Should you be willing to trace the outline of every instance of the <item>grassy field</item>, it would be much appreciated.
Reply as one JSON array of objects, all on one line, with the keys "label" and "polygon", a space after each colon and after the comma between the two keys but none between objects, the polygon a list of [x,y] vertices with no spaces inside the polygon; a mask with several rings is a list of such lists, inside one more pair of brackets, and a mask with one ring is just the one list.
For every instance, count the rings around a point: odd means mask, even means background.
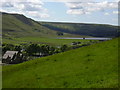
[{"label": "grassy field", "polygon": [[[3,43],[7,43],[18,44],[30,43],[30,42],[34,43],[43,44],[47,44],[56,46],[57,44],[57,46],[59,45],[68,44],[66,45],[71,45],[72,42],[82,42],[83,43],[91,41],[89,40],[84,40],[70,39],[58,39],[55,37],[48,37],[50,38],[46,37],[22,37],[20,38],[6,39],[3,38]],[[94,41],[99,41],[97,40],[91,40]]]},{"label": "grassy field", "polygon": [[118,51],[117,53],[118,47],[118,39],[114,39],[109,41],[99,43],[92,45],[69,51],[46,57],[40,58],[23,63],[14,65],[3,66],[3,84],[2,82],[3,88],[113,88],[118,87]]}]

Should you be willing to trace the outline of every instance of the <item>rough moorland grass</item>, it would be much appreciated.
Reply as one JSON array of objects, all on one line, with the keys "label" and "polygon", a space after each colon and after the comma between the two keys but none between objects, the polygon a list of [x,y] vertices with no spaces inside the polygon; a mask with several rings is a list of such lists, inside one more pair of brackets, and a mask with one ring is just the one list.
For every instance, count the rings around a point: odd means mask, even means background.
[{"label": "rough moorland grass", "polygon": [[84,47],[74,50],[69,51],[46,57],[40,58],[23,63],[15,65],[5,66],[3,66],[3,88],[113,88],[118,87],[118,51],[117,53],[118,47],[118,39],[114,39],[112,40],[96,44],[89,46]]}]

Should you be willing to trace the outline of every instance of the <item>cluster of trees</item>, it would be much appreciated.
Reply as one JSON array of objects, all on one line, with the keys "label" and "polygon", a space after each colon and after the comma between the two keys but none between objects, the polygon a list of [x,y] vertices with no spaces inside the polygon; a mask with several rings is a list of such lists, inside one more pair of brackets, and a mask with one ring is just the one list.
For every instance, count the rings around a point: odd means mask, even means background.
[{"label": "cluster of trees", "polygon": [[19,53],[22,49],[23,48],[19,45],[16,45],[3,43],[2,46],[2,53],[3,55],[6,51],[10,50],[11,51],[19,51]]},{"label": "cluster of trees", "polygon": [[57,34],[58,36],[62,36],[63,34],[63,32],[58,31]]},{"label": "cluster of trees", "polygon": [[6,51],[10,50],[11,51],[18,51],[29,56],[45,56],[52,55],[58,53],[63,52],[67,50],[68,50],[68,46],[67,45],[63,45],[60,47],[54,47],[49,45],[43,44],[32,44],[34,43],[27,45],[19,45],[7,44],[3,43],[5,44],[2,44],[2,51],[3,55]]},{"label": "cluster of trees", "polygon": [[28,45],[25,49],[26,53],[31,56],[31,55],[35,56],[33,55],[38,56],[45,56],[52,55],[58,53],[63,52],[67,50],[68,50],[68,46],[67,45],[63,45],[60,47],[54,47],[49,45],[43,44],[32,44]]},{"label": "cluster of trees", "polygon": [[81,44],[81,42],[72,42],[72,45],[76,45]]},{"label": "cluster of trees", "polygon": [[56,46],[52,46],[44,44],[37,44],[33,43],[29,44],[19,44],[21,45],[6,44],[7,43],[2,44],[2,53],[3,55],[6,51],[10,50],[11,51],[20,51],[18,52],[22,53],[22,55],[26,57],[26,60],[23,61],[25,61],[30,60],[37,57],[42,57],[55,54],[58,53],[64,52],[68,50],[79,48],[85,46],[87,46],[93,43],[96,43],[92,41],[87,42],[89,43],[76,42],[72,42],[72,45],[70,46],[66,45],[62,45],[57,47]]},{"label": "cluster of trees", "polygon": [[30,44],[30,46],[29,44],[25,50],[27,54],[28,52],[28,55],[31,55],[29,56],[34,55],[38,55],[45,56],[50,55],[56,53],[56,51],[55,47],[54,47],[47,45],[41,44],[43,45],[35,44]]},{"label": "cluster of trees", "polygon": [[90,44],[94,42],[91,41],[87,43],[77,42],[72,42],[72,46],[64,45],[62,45],[58,47],[48,45],[44,44],[34,44],[36,43],[27,44],[23,45],[25,44],[16,45],[3,43],[2,46],[2,51],[3,55],[6,51],[10,50],[11,51],[18,51],[23,53],[29,56],[45,56],[52,55],[58,53],[63,52],[68,50],[77,48],[90,45]]}]

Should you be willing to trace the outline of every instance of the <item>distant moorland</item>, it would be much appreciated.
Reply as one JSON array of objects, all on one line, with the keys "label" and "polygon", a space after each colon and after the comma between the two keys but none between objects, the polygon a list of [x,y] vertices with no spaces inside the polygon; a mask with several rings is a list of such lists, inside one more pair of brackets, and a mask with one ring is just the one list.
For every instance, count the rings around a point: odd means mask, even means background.
[{"label": "distant moorland", "polygon": [[12,14],[4,13],[0,14],[1,16],[2,14],[3,23],[2,21],[3,38],[13,38],[31,36],[37,37],[35,36],[44,37],[58,37],[58,35],[57,33],[59,32],[63,33],[64,38],[65,36],[70,37],[68,36],[73,37],[71,36],[76,37],[81,37],[85,36],[94,37],[113,37],[118,36],[118,26],[109,25],[101,24],[92,24],[76,23],[66,23],[50,22],[41,22],[35,21],[31,19],[26,17],[26,16],[18,14]]}]

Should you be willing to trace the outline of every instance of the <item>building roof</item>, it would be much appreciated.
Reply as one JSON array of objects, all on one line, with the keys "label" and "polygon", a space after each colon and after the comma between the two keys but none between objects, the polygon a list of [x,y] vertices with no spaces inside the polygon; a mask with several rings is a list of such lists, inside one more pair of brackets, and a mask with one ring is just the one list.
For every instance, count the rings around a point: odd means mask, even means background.
[{"label": "building roof", "polygon": [[19,52],[17,51],[5,51],[7,52],[3,55],[3,59],[7,59],[8,57],[8,56],[12,59],[15,53],[16,54]]}]

